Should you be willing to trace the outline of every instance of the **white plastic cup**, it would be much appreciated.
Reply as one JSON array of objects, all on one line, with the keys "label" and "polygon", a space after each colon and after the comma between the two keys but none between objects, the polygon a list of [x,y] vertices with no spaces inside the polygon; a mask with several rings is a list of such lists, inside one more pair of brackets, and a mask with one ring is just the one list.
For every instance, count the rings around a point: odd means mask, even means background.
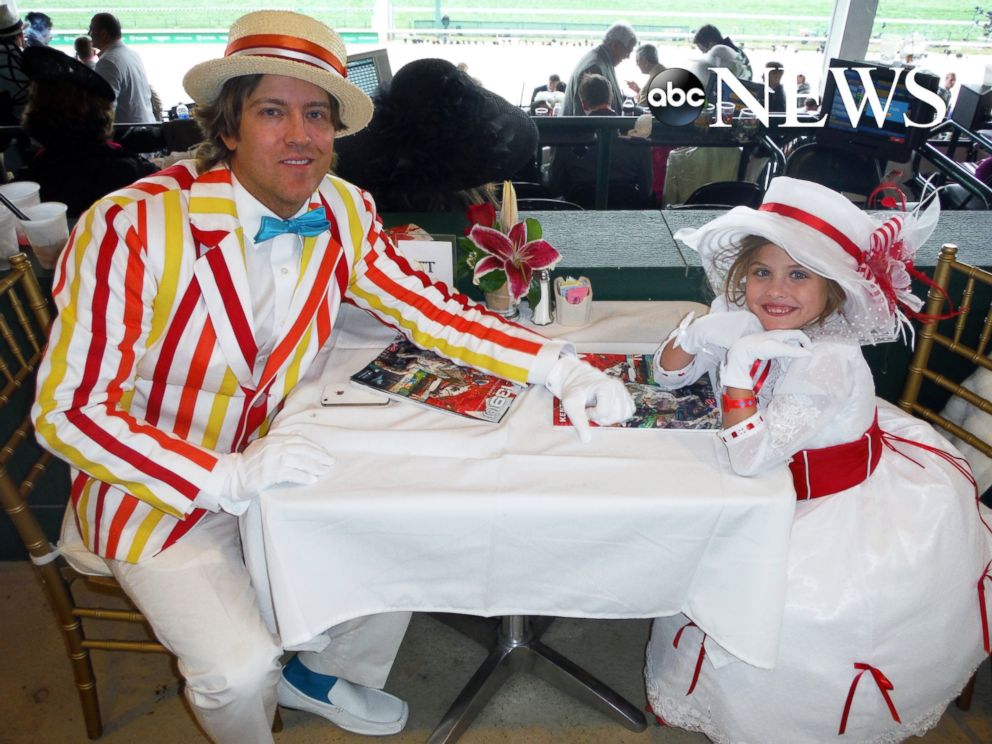
[{"label": "white plastic cup", "polygon": [[[18,208],[22,211],[27,207],[41,204],[40,193],[40,186],[37,182],[25,181],[17,181],[0,185],[0,192]],[[15,223],[16,233],[19,245],[26,250],[29,244],[26,234],[18,219]],[[0,210],[9,211],[5,206],[0,205]]]},{"label": "white plastic cup", "polygon": [[45,202],[34,206],[30,206],[22,209],[29,220],[20,223],[25,231],[29,242],[40,265],[46,269],[52,269],[68,239],[67,206],[59,202]]},{"label": "white plastic cup", "polygon": [[736,111],[736,107],[734,103],[725,102],[720,104],[720,116],[721,120],[724,125],[732,125]]},{"label": "white plastic cup", "polygon": [[19,251],[19,247],[16,232],[16,220],[11,212],[6,209],[0,209],[0,270],[6,270],[10,268],[9,257],[15,254]]}]

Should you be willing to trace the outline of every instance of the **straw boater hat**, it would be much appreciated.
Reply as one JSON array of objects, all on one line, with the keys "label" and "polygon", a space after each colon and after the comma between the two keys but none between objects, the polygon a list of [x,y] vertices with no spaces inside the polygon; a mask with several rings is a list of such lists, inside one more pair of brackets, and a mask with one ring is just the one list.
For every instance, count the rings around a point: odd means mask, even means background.
[{"label": "straw boater hat", "polygon": [[0,39],[9,38],[17,35],[23,31],[23,22],[19,17],[16,8],[11,4],[0,5]]},{"label": "straw boater hat", "polygon": [[309,82],[325,90],[338,101],[342,123],[347,129],[337,134],[344,137],[366,126],[372,115],[372,104],[367,95],[347,80],[347,55],[343,41],[334,30],[310,17],[287,11],[259,11],[244,15],[235,21],[230,30],[224,57],[200,63],[189,70],[183,80],[183,87],[197,104],[207,104],[215,100],[225,82],[234,77],[257,74],[283,75]]},{"label": "straw boater hat", "polygon": [[[706,275],[715,292],[722,293],[728,271],[739,253],[739,241],[748,236],[759,236],[784,249],[797,263],[839,284],[846,296],[837,319],[828,324],[829,330],[853,336],[863,344],[894,340],[903,328],[911,328],[905,313],[914,314],[922,307],[922,300],[911,293],[912,260],[918,248],[930,237],[939,216],[939,205],[934,197],[926,208],[912,213],[882,213],[874,216],[858,208],[841,194],[809,181],[780,177],[772,181],[759,208],[737,207],[697,229],[680,229],[674,235],[699,253]],[[731,310],[744,308],[731,305]]]}]

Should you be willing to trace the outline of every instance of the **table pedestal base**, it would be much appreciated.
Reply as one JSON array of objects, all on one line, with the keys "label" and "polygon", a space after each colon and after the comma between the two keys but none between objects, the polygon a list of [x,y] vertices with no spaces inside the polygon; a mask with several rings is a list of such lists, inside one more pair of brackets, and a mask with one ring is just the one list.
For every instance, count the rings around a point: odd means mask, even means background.
[{"label": "table pedestal base", "polygon": [[[529,616],[504,616],[496,629],[495,645],[486,659],[471,678],[430,736],[427,744],[452,744],[462,735],[492,696],[512,673],[520,671],[530,672],[582,702],[598,710],[632,731],[639,732],[646,728],[646,721],[642,712],[624,698],[566,658],[540,642],[539,638],[550,623],[550,619],[538,618],[534,623]],[[469,627],[464,616],[439,616],[442,620],[477,641],[489,646],[476,627]]]}]

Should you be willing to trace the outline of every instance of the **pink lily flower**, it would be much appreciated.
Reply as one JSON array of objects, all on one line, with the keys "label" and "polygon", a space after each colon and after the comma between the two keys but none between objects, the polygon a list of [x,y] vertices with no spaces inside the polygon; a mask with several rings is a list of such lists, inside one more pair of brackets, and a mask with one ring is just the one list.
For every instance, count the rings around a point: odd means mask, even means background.
[{"label": "pink lily flower", "polygon": [[527,242],[527,230],[525,222],[516,222],[506,235],[495,229],[477,224],[473,226],[469,234],[470,240],[479,248],[489,254],[480,260],[474,267],[473,280],[476,284],[481,277],[493,271],[503,270],[506,274],[510,296],[517,301],[526,294],[531,283],[533,271],[553,268],[561,258],[560,253],[545,240],[539,239]]}]

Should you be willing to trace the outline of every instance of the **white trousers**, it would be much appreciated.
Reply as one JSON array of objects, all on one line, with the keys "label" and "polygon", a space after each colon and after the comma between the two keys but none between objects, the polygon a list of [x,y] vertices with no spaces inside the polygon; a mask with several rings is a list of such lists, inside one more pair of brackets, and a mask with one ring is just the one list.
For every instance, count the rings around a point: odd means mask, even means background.
[{"label": "white trousers", "polygon": [[[178,658],[179,669],[185,680],[185,694],[199,723],[217,744],[272,744],[271,725],[276,707],[276,689],[281,667],[282,645],[263,621],[243,558],[237,518],[222,512],[205,516],[186,536],[160,554],[139,564],[108,560],[115,577],[148,620],[158,639]],[[366,686],[381,688],[385,683],[410,618],[410,613],[390,613],[352,620],[327,631],[330,641],[324,651],[300,653],[301,660],[311,670],[341,677]]]}]

